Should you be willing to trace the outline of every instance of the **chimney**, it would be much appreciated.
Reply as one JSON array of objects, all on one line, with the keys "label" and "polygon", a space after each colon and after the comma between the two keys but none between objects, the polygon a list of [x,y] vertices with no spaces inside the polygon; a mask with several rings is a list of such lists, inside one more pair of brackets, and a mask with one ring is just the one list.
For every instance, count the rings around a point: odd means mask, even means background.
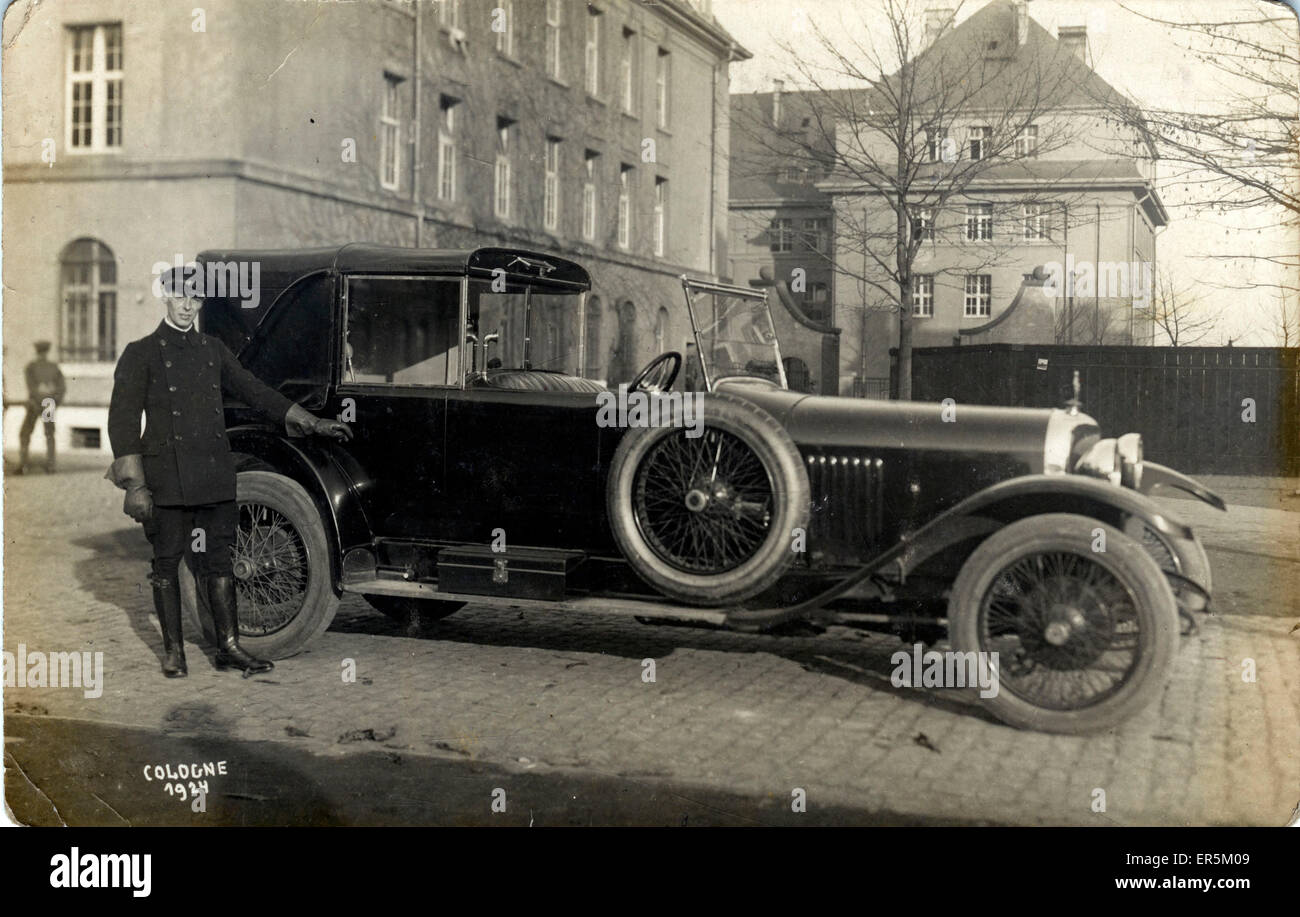
[{"label": "chimney", "polygon": [[928,47],[934,43],[944,30],[951,26],[954,14],[953,8],[942,6],[936,6],[925,9],[925,46]]},{"label": "chimney", "polygon": [[1086,64],[1088,54],[1086,26],[1060,26],[1058,30],[1058,41],[1068,50]]},{"label": "chimney", "polygon": [[1028,37],[1028,24],[1029,20],[1028,13],[1027,0],[1015,0],[1016,36],[1017,46],[1022,47],[1026,44]]},{"label": "chimney", "polygon": [[781,109],[782,95],[784,87],[784,81],[776,78],[773,82],[772,105],[772,121],[774,126],[779,127],[781,118]]}]

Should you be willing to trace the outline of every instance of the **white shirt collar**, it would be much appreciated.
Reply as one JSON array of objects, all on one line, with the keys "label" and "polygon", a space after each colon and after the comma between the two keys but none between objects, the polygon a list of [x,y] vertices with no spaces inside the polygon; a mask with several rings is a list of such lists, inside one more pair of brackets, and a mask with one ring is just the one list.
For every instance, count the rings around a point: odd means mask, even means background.
[{"label": "white shirt collar", "polygon": [[164,315],[164,321],[168,326],[181,333],[184,334],[194,330],[194,324],[193,321],[188,329],[183,329],[171,322],[168,316]]}]

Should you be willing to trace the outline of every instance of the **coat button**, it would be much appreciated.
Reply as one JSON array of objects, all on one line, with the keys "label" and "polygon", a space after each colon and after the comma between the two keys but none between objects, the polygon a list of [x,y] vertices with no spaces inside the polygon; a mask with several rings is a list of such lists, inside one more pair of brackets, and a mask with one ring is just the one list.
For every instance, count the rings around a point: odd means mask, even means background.
[{"label": "coat button", "polygon": [[181,416],[181,412],[178,410],[173,410],[172,414],[177,417]]},{"label": "coat button", "polygon": [[176,441],[181,441],[183,440],[183,436],[178,434],[174,437]]},{"label": "coat button", "polygon": [[222,408],[218,407],[214,407],[213,411],[217,414],[221,414],[222,412]]},{"label": "coat button", "polygon": [[167,346],[167,342],[164,340],[160,340],[160,346],[164,347]]},{"label": "coat button", "polygon": [[177,387],[173,385],[168,387],[170,392],[175,392],[177,391]]},{"label": "coat button", "polygon": [[210,388],[216,389],[219,387],[217,383],[212,383]]},{"label": "coat button", "polygon": [[165,366],[169,369],[172,365],[172,361],[168,360],[166,362],[165,360]]},{"label": "coat button", "polygon": [[213,361],[208,361],[208,366],[211,367],[215,364],[214,363]]},{"label": "coat button", "polygon": [[223,434],[220,432],[215,432],[214,436],[219,439],[223,437]]}]

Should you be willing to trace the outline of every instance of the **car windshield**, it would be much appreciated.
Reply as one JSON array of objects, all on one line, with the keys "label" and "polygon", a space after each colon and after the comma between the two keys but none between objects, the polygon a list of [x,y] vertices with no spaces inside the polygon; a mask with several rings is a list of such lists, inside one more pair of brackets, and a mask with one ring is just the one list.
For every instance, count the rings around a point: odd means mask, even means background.
[{"label": "car windshield", "polygon": [[[531,317],[526,321],[526,292],[524,287],[509,283],[500,291],[494,290],[492,281],[471,280],[469,292],[469,332],[484,342],[490,334],[500,336],[483,345],[485,366],[478,369],[519,369],[548,370],[577,375],[580,367],[580,335],[581,303],[579,294],[544,292],[534,288],[529,298]],[[529,339],[528,353],[525,359],[525,334]]]},{"label": "car windshield", "polygon": [[700,352],[710,383],[726,377],[746,376],[766,379],[784,388],[786,384],[778,343],[769,307],[765,295],[746,291],[727,292],[719,289],[699,287],[687,283],[686,291],[697,333]]}]

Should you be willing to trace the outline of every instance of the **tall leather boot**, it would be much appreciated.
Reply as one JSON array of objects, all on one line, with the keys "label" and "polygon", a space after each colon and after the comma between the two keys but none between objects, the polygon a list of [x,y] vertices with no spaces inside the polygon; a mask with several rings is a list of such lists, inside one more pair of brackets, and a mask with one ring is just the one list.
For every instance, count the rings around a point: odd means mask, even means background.
[{"label": "tall leather boot", "polygon": [[30,440],[20,442],[20,455],[18,467],[14,474],[22,475],[26,473],[29,455]]},{"label": "tall leather boot", "polygon": [[46,464],[45,466],[47,474],[54,474],[56,470],[56,445],[53,438],[47,438],[46,447]]},{"label": "tall leather boot", "polygon": [[214,660],[218,668],[238,668],[243,670],[246,676],[271,670],[274,663],[254,657],[241,648],[238,642],[237,603],[234,579],[232,575],[210,576],[205,578],[208,599],[217,638],[217,652]]},{"label": "tall leather boot", "polygon": [[163,674],[168,678],[187,677],[187,666],[184,653],[179,582],[176,577],[165,578],[151,577],[155,606],[160,622],[164,647]]}]

